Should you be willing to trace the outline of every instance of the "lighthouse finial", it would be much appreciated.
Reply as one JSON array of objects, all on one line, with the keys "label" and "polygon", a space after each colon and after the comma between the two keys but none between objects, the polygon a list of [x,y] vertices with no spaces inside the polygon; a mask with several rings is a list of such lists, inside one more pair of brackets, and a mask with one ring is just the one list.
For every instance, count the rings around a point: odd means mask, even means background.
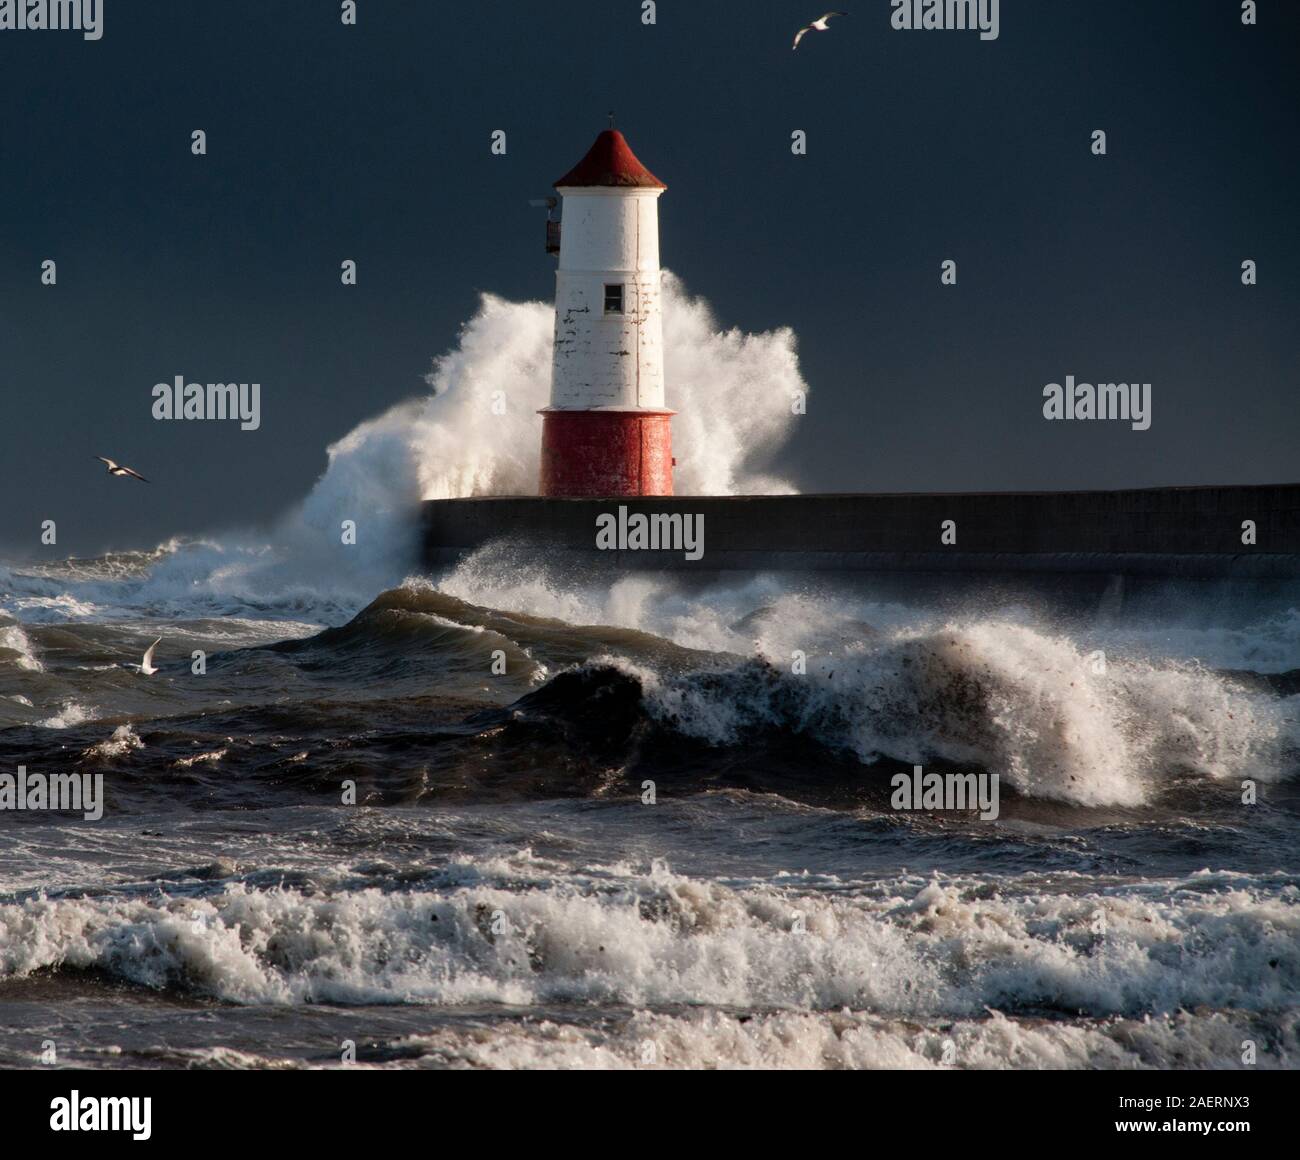
[{"label": "lighthouse finial", "polygon": [[615,114],[613,110],[608,111],[609,123],[609,128],[614,130],[615,126]]}]

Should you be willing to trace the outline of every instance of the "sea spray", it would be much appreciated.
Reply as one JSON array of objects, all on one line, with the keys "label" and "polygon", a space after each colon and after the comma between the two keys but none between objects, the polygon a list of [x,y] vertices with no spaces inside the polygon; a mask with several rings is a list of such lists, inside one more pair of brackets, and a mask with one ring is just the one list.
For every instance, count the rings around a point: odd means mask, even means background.
[{"label": "sea spray", "polygon": [[[536,494],[539,469],[540,427],[537,411],[549,401],[554,310],[543,302],[516,303],[485,293],[475,316],[463,325],[455,348],[437,358],[428,377],[432,395],[403,403],[364,423],[328,448],[328,467],[300,507],[289,516],[280,530],[299,558],[318,560],[325,556],[372,596],[418,565],[418,501],[462,496]],[[796,417],[792,401],[808,391],[798,369],[794,333],[785,328],[759,334],[720,330],[706,302],[688,295],[676,277],[663,274],[669,401],[679,411],[674,430],[678,494],[791,493],[794,484],[767,472],[772,457],[792,434]],[[350,555],[334,550],[338,521],[358,519],[357,551]]]},{"label": "sea spray", "polygon": [[[306,497],[267,531],[211,530],[201,538],[178,539],[139,559],[121,578],[101,575],[70,590],[94,603],[174,613],[297,614],[327,622],[342,620],[419,568],[419,501],[475,495],[535,495],[539,469],[540,421],[536,412],[549,401],[553,329],[553,307],[541,302],[518,303],[485,293],[474,316],[462,326],[456,345],[435,360],[428,378],[431,394],[403,402],[362,423],[327,448],[327,466]],[[663,274],[669,403],[680,411],[674,428],[678,494],[790,493],[794,484],[767,473],[770,460],[792,433],[796,417],[793,401],[808,391],[799,371],[794,336],[788,328],[756,334],[720,329],[705,301],[689,296],[674,275]],[[14,577],[25,591],[14,596],[29,600],[35,578]],[[350,540],[343,535],[345,520],[356,528]],[[52,588],[45,600],[68,598]]]},{"label": "sea spray", "polygon": [[[1006,608],[973,610],[956,617],[872,600],[867,592],[807,592],[776,576],[745,577],[712,587],[704,598],[661,577],[628,575],[609,585],[567,586],[499,549],[479,552],[438,582],[440,592],[494,608],[590,625],[615,625],[661,636],[683,647],[730,656],[703,659],[691,672],[593,648],[590,663],[611,665],[641,683],[647,713],[687,735],[718,746],[735,746],[765,729],[797,734],[870,763],[884,759],[916,764],[938,759],[1002,775],[1021,795],[1091,806],[1143,804],[1180,774],[1215,780],[1285,778],[1300,751],[1299,698],[1279,698],[1183,657],[1153,657],[1144,650],[1114,649],[1103,672],[1095,664],[1095,646],[1112,638]],[[1290,618],[1267,622],[1270,630],[1290,632]],[[804,673],[793,672],[796,653],[807,657]]]},{"label": "sea spray", "polygon": [[[484,294],[477,314],[463,327],[457,348],[438,358],[427,379],[435,394],[412,408],[396,408],[373,424],[400,429],[410,446],[423,498],[536,493],[539,468],[540,426],[536,412],[549,402],[553,329],[553,307],[542,302],[516,303]],[[793,433],[796,416],[793,402],[809,390],[800,375],[793,332],[786,328],[758,334],[720,329],[707,303],[689,296],[677,277],[665,271],[663,286],[668,404],[678,411],[673,423],[677,494],[778,494],[796,491],[791,482],[768,473],[768,462]],[[331,466],[347,452],[360,451],[363,443],[353,440],[348,448],[331,448]]]},{"label": "sea spray", "polygon": [[1189,664],[1115,661],[1104,678],[1089,674],[1084,653],[1067,638],[1013,624],[983,621],[921,630],[910,628],[847,642],[835,654],[812,657],[806,674],[796,675],[772,654],[682,674],[612,656],[592,658],[639,680],[650,715],[686,735],[720,746],[738,746],[768,732],[801,735],[868,764],[886,760],[918,764],[937,759],[1000,775],[1022,795],[1087,806],[1142,805],[1158,794],[1176,774],[1212,779],[1281,780],[1293,766],[1300,737],[1289,703],[1235,686],[1233,682]]}]

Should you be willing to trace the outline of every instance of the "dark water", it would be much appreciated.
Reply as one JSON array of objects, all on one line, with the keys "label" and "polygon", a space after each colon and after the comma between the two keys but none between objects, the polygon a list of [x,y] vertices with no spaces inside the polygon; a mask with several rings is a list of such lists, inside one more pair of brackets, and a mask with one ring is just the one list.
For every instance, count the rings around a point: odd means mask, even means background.
[{"label": "dark water", "polygon": [[[745,577],[688,587],[656,576],[560,581],[543,562],[488,553],[437,579],[344,592],[198,544],[0,572],[0,772],[103,774],[104,818],[33,812],[0,812],[0,1066],[32,1066],[53,1043],[59,1061],[101,1067],[335,1066],[346,1053],[372,1066],[1233,1067],[1251,1041],[1261,1067],[1293,1067],[1300,1058],[1300,784],[1300,596],[1220,587],[1061,606],[1028,598],[875,588],[870,577]],[[912,766],[1001,776],[1000,817],[893,810],[889,777]],[[129,667],[161,635],[152,677]]]}]

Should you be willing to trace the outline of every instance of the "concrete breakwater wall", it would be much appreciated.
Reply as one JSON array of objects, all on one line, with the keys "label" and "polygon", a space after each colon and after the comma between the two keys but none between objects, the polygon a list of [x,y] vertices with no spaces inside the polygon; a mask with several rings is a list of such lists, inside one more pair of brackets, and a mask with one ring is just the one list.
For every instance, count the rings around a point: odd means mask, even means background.
[{"label": "concrete breakwater wall", "polygon": [[[1300,578],[1300,484],[1063,492],[842,494],[773,496],[687,496],[614,499],[517,497],[489,497],[426,501],[423,507],[424,561],[430,568],[450,564],[491,541],[504,540],[559,555],[586,554],[620,568],[714,571],[732,569],[1005,572],[1098,572],[1154,576]],[[700,549],[694,560],[680,546],[630,547],[626,532],[636,516],[681,516],[675,526],[699,527]],[[597,537],[599,528],[616,529],[615,548],[602,551]],[[670,534],[671,524],[659,520],[657,541]]]}]

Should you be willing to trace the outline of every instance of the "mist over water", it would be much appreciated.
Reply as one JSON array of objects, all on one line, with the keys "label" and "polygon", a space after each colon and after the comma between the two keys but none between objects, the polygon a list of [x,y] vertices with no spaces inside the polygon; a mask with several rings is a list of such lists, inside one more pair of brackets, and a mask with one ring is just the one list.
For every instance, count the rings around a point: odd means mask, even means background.
[{"label": "mist over water", "polygon": [[[31,1063],[32,1028],[74,998],[84,1015],[75,1061],[86,1066],[333,1066],[339,1039],[371,1044],[362,1066],[634,1067],[651,1039],[663,1066],[936,1067],[951,1040],[963,1067],[1237,1067],[1242,1038],[1258,1041],[1264,1068],[1300,1062],[1300,793],[1300,599],[1229,584],[1057,600],[1055,593],[913,585],[871,576],[578,574],[509,544],[493,544],[437,576],[416,575],[420,499],[533,492],[550,363],[552,309],[488,296],[429,376],[431,393],[365,422],[330,447],[324,475],[274,528],[193,538],[90,560],[0,566],[0,768],[103,775],[106,817],[93,825],[36,813],[0,816],[0,1010],[0,1064]],[[792,333],[719,332],[706,306],[665,276],[665,327],[679,494],[794,491],[769,465],[793,427],[792,396],[803,390]],[[1005,794],[997,823],[890,808],[889,777],[912,766],[998,774]],[[145,679],[129,666],[158,635],[158,674]],[[357,544],[340,543],[344,519],[357,520]]]}]

